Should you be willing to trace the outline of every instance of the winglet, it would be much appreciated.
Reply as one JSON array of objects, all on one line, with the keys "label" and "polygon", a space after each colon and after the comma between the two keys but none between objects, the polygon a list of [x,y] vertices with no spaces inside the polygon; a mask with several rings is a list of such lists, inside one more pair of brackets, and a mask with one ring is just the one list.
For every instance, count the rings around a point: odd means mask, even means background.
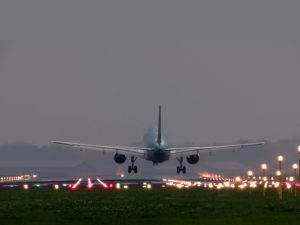
[{"label": "winglet", "polygon": [[161,105],[159,105],[159,109],[158,122],[158,134],[157,141],[160,146],[161,143],[161,138],[162,140],[161,135]]}]

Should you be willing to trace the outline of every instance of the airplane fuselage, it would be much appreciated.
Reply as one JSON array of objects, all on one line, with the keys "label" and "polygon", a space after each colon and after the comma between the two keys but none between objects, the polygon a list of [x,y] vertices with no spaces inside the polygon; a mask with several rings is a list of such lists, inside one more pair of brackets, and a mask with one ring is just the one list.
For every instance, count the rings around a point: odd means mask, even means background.
[{"label": "airplane fuselage", "polygon": [[153,162],[153,164],[156,164],[161,163],[168,160],[170,157],[170,155],[168,151],[165,150],[169,147],[167,141],[166,137],[162,132],[161,136],[161,140],[159,145],[158,138],[158,128],[151,128],[145,133],[144,137],[144,141],[146,145],[147,148],[151,148],[151,150],[148,150],[146,154],[145,159]]}]

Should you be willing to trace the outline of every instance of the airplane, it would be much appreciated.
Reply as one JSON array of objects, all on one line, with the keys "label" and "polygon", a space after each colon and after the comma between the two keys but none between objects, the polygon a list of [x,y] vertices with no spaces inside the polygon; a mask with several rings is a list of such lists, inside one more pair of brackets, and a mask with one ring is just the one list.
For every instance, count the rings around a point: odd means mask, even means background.
[{"label": "airplane", "polygon": [[186,159],[189,164],[196,164],[199,160],[199,153],[203,151],[209,151],[209,152],[217,150],[226,150],[230,149],[235,150],[239,148],[259,146],[264,144],[264,142],[260,142],[241,144],[214,146],[200,147],[202,146],[184,147],[169,147],[165,134],[162,132],[161,115],[161,105],[159,105],[158,120],[158,127],[148,129],[144,136],[144,141],[147,147],[135,147],[115,146],[95,145],[79,143],[69,142],[56,141],[52,141],[52,143],[76,148],[82,150],[82,149],[102,151],[109,151],[114,152],[114,161],[119,164],[121,164],[125,162],[127,158],[126,155],[130,155],[131,163],[128,167],[128,173],[132,172],[137,173],[138,169],[135,163],[138,158],[142,158],[149,161],[152,161],[153,165],[154,166],[164,162],[175,156],[179,162],[179,166],[177,166],[176,171],[179,174],[181,171],[184,175],[186,172],[186,168],[183,164],[184,155]]}]

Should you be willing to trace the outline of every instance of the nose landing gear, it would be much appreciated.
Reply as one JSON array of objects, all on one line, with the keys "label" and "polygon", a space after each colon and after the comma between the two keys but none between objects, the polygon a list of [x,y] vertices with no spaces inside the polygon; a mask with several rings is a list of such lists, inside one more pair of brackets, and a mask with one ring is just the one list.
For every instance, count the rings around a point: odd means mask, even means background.
[{"label": "nose landing gear", "polygon": [[135,173],[139,172],[138,171],[137,165],[136,167],[134,164],[137,159],[137,157],[131,156],[131,166],[128,166],[128,173],[131,173],[133,171]]},{"label": "nose landing gear", "polygon": [[158,162],[154,161],[153,162],[153,166],[158,166]]},{"label": "nose landing gear", "polygon": [[186,167],[182,165],[183,163],[183,157],[181,156],[182,157],[177,157],[178,162],[179,160],[180,166],[177,166],[177,174],[181,173],[180,172],[181,170],[184,175],[186,172]]}]

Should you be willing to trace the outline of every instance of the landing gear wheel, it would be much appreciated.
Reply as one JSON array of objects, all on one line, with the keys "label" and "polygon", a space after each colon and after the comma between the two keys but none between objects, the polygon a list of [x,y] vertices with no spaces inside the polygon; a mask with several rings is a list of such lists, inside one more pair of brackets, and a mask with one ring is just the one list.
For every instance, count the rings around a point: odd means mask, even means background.
[{"label": "landing gear wheel", "polygon": [[137,159],[137,157],[131,156],[131,166],[128,166],[128,173],[132,173],[130,172],[134,171],[134,173],[137,173],[137,166],[134,165],[134,164]]},{"label": "landing gear wheel", "polygon": [[177,173],[179,174],[181,170],[184,175],[186,172],[186,167],[182,165],[183,163],[183,157],[181,156],[182,157],[178,157],[177,159],[180,164],[180,166],[177,166]]},{"label": "landing gear wheel", "polygon": [[183,174],[187,173],[186,172],[186,167],[184,166],[183,165],[182,170]]},{"label": "landing gear wheel", "polygon": [[136,165],[135,167],[134,165],[133,169],[134,173],[137,173],[138,170]]},{"label": "landing gear wheel", "polygon": [[180,168],[181,167],[177,166],[177,174],[181,173],[180,172]]},{"label": "landing gear wheel", "polygon": [[131,173],[132,171],[132,167],[130,166],[128,166],[128,173]]}]

